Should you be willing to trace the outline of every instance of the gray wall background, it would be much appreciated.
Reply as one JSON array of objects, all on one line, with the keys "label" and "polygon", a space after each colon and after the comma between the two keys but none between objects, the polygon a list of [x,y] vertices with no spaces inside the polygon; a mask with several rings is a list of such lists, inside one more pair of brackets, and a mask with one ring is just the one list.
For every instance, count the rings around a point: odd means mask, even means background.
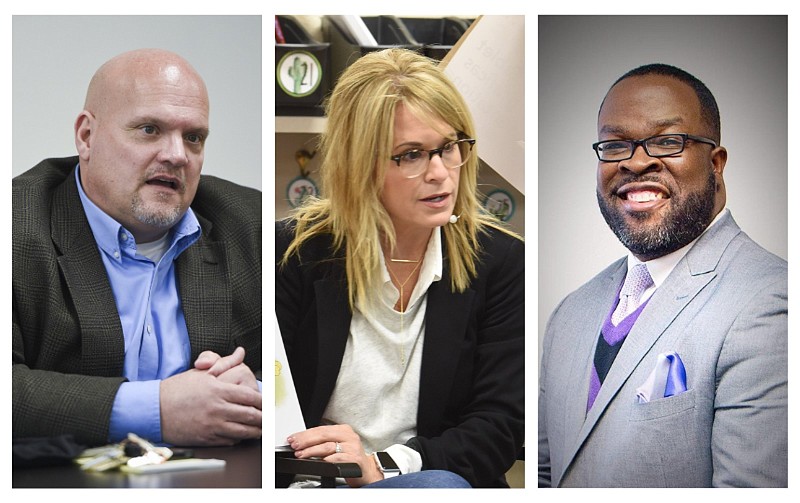
[{"label": "gray wall background", "polygon": [[695,75],[708,86],[717,100],[721,113],[722,143],[730,154],[724,173],[727,189],[727,206],[743,230],[765,248],[787,259],[788,176],[787,143],[787,16],[539,16],[538,21],[538,274],[538,319],[539,349],[548,317],[561,299],[627,252],[608,227],[598,210],[595,196],[597,159],[590,145],[595,141],[598,108],[610,85],[626,71],[643,64],[658,62],[675,65]]},{"label": "gray wall background", "polygon": [[210,135],[207,143],[203,173],[216,175],[243,185],[261,189],[262,183],[262,61],[261,16],[12,16],[12,177],[22,173],[45,158],[75,155],[73,128],[75,118],[82,109],[88,83],[98,67],[113,56],[132,49],[154,47],[171,50],[186,58],[205,79],[210,99]]}]

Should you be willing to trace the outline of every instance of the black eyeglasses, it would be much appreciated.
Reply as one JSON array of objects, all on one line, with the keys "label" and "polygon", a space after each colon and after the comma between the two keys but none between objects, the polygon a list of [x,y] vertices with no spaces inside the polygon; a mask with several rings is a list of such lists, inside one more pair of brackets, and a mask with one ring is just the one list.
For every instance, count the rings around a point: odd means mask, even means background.
[{"label": "black eyeglasses", "polygon": [[454,169],[465,164],[470,157],[472,150],[476,140],[469,138],[460,138],[460,139],[449,141],[439,148],[427,150],[421,149],[412,149],[391,157],[389,159],[395,162],[403,175],[407,178],[414,178],[420,175],[426,171],[434,155],[439,155],[442,161],[443,165],[449,169]]},{"label": "black eyeglasses", "polygon": [[682,153],[688,140],[709,144],[715,147],[719,146],[716,142],[708,138],[682,133],[674,133],[670,134],[657,135],[638,140],[608,140],[597,142],[592,145],[600,161],[613,162],[626,160],[631,158],[637,146],[642,145],[646,153],[652,157],[663,157],[675,155]]}]

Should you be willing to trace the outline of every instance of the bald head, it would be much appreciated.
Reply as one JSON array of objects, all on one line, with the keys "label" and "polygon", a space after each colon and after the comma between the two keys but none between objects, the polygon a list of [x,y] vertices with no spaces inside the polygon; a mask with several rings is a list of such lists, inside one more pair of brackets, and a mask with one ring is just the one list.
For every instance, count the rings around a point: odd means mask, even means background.
[{"label": "bald head", "polygon": [[84,109],[75,122],[75,140],[80,159],[80,179],[86,195],[102,210],[132,232],[137,242],[150,242],[164,235],[185,214],[195,195],[203,162],[205,141],[209,133],[207,90],[202,79],[186,60],[171,52],[158,49],[142,49],[120,54],[102,65],[92,78],[87,93]]},{"label": "bald head", "polygon": [[138,49],[121,54],[104,63],[97,71],[91,80],[87,92],[84,108],[95,114],[102,113],[114,98],[139,93],[155,84],[172,87],[181,92],[193,92],[208,108],[208,95],[203,79],[187,61],[175,53],[160,49]]}]

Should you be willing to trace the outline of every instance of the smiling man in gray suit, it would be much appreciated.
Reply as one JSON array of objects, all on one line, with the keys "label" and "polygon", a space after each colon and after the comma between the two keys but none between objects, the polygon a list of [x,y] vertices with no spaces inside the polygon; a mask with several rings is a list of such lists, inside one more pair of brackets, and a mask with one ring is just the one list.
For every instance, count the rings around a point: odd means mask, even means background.
[{"label": "smiling man in gray suit", "polygon": [[548,321],[543,347],[539,393],[539,487],[636,487],[787,486],[787,263],[757,245],[737,225],[726,206],[723,172],[728,154],[720,144],[720,120],[715,98],[704,84],[687,72],[668,65],[654,64],[637,68],[622,76],[608,91],[598,116],[598,142],[593,145],[598,157],[597,198],[603,217],[629,252],[561,302]]}]

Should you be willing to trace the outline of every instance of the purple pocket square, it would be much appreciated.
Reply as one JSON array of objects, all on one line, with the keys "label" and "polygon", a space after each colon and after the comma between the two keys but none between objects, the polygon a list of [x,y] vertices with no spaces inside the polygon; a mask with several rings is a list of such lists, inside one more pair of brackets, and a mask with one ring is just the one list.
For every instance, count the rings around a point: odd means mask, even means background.
[{"label": "purple pocket square", "polygon": [[656,399],[670,397],[681,393],[687,391],[687,380],[685,367],[680,357],[676,352],[672,352],[662,353],[657,356],[656,364],[645,382],[637,390],[637,395],[639,403],[645,403]]}]

